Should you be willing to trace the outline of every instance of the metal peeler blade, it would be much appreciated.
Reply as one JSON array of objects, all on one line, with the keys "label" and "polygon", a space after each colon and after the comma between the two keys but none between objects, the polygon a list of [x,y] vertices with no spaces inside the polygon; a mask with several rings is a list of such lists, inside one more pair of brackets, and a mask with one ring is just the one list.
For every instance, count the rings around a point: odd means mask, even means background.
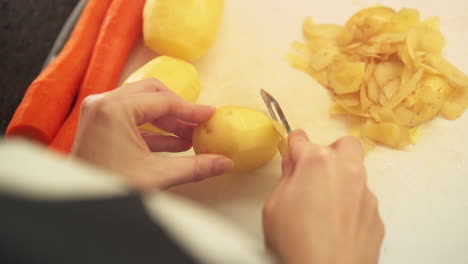
[{"label": "metal peeler blade", "polygon": [[281,122],[289,135],[291,132],[291,128],[278,102],[267,92],[263,89],[261,89],[260,93],[266,105],[273,120]]}]

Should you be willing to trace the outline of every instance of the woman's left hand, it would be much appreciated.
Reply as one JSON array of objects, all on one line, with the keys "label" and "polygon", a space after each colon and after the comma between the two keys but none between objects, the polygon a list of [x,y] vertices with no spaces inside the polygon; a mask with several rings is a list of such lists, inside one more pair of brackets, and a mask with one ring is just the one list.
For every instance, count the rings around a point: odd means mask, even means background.
[{"label": "woman's left hand", "polygon": [[[194,104],[183,100],[157,80],[153,79],[148,79],[143,81],[126,85],[116,90],[86,98],[82,104],[80,120],[72,152],[76,156],[84,160],[119,173],[132,185],[140,189],[146,190],[170,187],[176,185],[201,180],[226,173],[232,169],[234,163],[229,159],[220,155],[197,155],[189,157],[167,157],[155,154],[152,152],[181,152],[190,149],[193,130],[196,124],[208,120],[215,111],[215,107]],[[142,135],[137,127],[148,122],[174,135]]]}]

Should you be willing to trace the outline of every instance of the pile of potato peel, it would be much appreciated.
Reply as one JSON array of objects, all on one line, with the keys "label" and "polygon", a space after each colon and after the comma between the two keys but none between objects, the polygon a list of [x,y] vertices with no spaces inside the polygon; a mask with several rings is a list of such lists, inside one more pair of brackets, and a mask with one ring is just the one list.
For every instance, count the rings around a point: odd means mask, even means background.
[{"label": "pile of potato peel", "polygon": [[394,148],[402,148],[415,142],[415,130],[422,124],[432,119],[440,112],[446,118],[452,120],[461,116],[468,105],[468,76],[460,71],[441,55],[446,42],[440,31],[438,18],[434,17],[421,21],[419,12],[415,9],[403,8],[397,12],[391,8],[383,6],[374,6],[360,11],[353,15],[344,26],[333,24],[316,24],[309,18],[304,21],[303,28],[304,42],[293,42],[294,52],[288,54],[288,59],[292,66],[307,73],[329,90],[336,103],[332,113],[351,115],[358,123],[357,133],[368,145],[379,144]]}]

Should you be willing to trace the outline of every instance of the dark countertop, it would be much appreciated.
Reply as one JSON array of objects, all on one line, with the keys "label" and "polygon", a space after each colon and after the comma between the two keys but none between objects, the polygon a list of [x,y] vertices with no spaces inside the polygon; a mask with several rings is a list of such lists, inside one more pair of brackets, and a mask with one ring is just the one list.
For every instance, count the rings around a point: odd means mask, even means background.
[{"label": "dark countertop", "polygon": [[8,124],[17,106],[20,102],[29,84],[38,74],[62,26],[79,0],[0,0],[0,26],[1,30],[0,45],[1,70],[0,81],[0,135],[3,135]]}]

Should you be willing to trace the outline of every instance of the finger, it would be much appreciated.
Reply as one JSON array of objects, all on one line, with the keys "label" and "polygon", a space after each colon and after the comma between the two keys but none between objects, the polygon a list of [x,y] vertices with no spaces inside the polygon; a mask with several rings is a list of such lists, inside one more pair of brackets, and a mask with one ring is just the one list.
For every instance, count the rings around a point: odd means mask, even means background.
[{"label": "finger", "polygon": [[186,183],[197,182],[212,177],[224,174],[229,172],[233,169],[234,165],[233,161],[221,155],[205,154],[188,157],[178,157],[174,158],[162,157],[158,157],[158,162],[153,162],[158,174],[154,179],[153,187],[160,188],[166,188]]},{"label": "finger", "polygon": [[335,150],[338,156],[344,159],[351,161],[355,161],[360,162],[364,160],[364,157],[365,153],[361,142],[358,138],[350,136],[346,136],[336,141],[332,144],[331,143],[330,147]]},{"label": "finger", "polygon": [[282,177],[289,177],[292,173],[294,169],[294,163],[291,158],[289,154],[285,156],[282,161]]},{"label": "finger", "polygon": [[208,120],[214,112],[216,108],[210,106],[194,104],[186,101],[169,91],[155,93],[138,93],[126,98],[124,102],[126,105],[131,115],[135,118],[135,122],[139,125],[167,116],[172,116],[187,122],[196,124]]},{"label": "finger", "polygon": [[175,100],[170,106],[170,110],[169,114],[179,118],[184,121],[197,124],[208,120],[212,116],[216,109],[212,106],[195,104],[181,99],[179,100]]},{"label": "finger", "polygon": [[190,123],[171,117],[167,116],[169,117],[163,117],[153,122],[152,123],[152,124],[161,129],[167,132],[172,133],[176,135],[181,138],[191,141],[193,132],[195,127],[195,124]]},{"label": "finger", "polygon": [[172,136],[148,134],[142,134],[142,136],[151,151],[156,152],[182,152],[190,149],[192,145],[190,141],[176,137]]},{"label": "finger", "polygon": [[303,130],[295,130],[290,134],[288,138],[289,154],[292,162],[295,163],[297,162],[306,150],[308,145],[312,144]]}]

